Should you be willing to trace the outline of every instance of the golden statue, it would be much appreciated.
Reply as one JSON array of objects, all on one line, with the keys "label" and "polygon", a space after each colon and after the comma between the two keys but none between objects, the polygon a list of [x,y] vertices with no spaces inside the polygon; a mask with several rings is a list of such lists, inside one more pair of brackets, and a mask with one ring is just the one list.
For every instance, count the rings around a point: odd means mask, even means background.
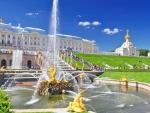
[{"label": "golden statue", "polygon": [[69,106],[67,108],[68,111],[83,112],[86,111],[85,104],[84,106],[83,101],[87,100],[86,99],[82,97],[81,97],[84,91],[85,90],[81,90],[76,96],[74,99],[74,101],[69,103]]},{"label": "golden statue", "polygon": [[0,72],[2,72],[6,69],[3,68],[6,66],[2,66],[0,69]]},{"label": "golden statue", "polygon": [[128,82],[128,78],[127,80],[126,76],[124,76],[119,80],[123,81]]},{"label": "golden statue", "polygon": [[14,51],[15,50],[9,50],[9,54],[12,54]]},{"label": "golden statue", "polygon": [[49,69],[50,74],[49,78],[50,77],[49,83],[50,82],[56,82],[57,81],[55,77],[56,75],[56,70],[53,64]]}]

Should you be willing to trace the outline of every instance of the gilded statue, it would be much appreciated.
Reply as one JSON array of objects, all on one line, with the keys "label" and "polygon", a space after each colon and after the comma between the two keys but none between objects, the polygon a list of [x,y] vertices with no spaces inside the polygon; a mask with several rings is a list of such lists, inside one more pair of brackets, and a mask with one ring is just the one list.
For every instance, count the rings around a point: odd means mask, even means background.
[{"label": "gilded statue", "polygon": [[15,50],[9,50],[9,54],[12,54],[14,51]]},{"label": "gilded statue", "polygon": [[67,108],[68,111],[83,112],[86,111],[85,104],[84,106],[83,101],[87,100],[83,97],[82,96],[82,95],[84,91],[85,90],[81,90],[76,96],[74,99],[74,101],[69,103],[69,106]]},{"label": "gilded statue", "polygon": [[56,82],[56,77],[55,79],[56,75],[56,70],[53,64],[52,66],[50,66],[49,70],[50,74],[49,78],[50,77],[49,83],[50,82]]},{"label": "gilded statue", "polygon": [[2,66],[0,69],[0,72],[2,72],[6,69],[3,68],[6,66]]}]

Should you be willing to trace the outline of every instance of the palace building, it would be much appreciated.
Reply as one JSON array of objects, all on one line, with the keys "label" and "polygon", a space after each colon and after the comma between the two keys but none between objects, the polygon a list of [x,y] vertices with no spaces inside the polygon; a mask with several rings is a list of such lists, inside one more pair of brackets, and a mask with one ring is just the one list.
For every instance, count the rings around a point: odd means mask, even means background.
[{"label": "palace building", "polygon": [[[11,48],[18,49],[33,50],[37,50],[39,49],[45,51],[43,50],[48,50],[48,47],[52,46],[50,45],[52,44],[48,43],[50,38],[51,38],[51,35],[48,35],[45,30],[37,28],[29,27],[21,27],[19,23],[18,26],[12,26],[11,23],[7,24],[4,23],[4,19],[2,18],[0,18],[0,48]],[[83,38],[69,35],[57,34],[57,49],[60,50],[71,49],[72,51],[86,53],[97,53],[99,52],[98,47],[95,43],[95,41],[91,41]]]},{"label": "palace building", "polygon": [[125,37],[126,41],[122,44],[122,46],[116,49],[115,52],[116,53],[117,53],[123,56],[139,56],[139,50],[135,47],[133,43],[130,42],[130,36],[128,35],[128,31],[127,29],[127,33]]}]

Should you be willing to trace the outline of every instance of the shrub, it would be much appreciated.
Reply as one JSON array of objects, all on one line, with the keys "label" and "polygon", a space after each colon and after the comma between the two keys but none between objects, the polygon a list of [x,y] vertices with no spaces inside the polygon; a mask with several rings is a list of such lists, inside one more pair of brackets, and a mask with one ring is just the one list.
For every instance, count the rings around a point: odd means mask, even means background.
[{"label": "shrub", "polygon": [[11,108],[11,104],[10,99],[6,93],[1,89],[0,90],[0,113],[10,113],[9,110]]}]

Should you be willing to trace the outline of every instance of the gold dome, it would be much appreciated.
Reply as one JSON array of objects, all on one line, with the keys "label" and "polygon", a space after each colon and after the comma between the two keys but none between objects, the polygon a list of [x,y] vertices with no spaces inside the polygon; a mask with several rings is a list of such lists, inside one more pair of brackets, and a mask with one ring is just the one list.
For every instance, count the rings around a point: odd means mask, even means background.
[{"label": "gold dome", "polygon": [[127,35],[126,33],[125,39],[130,39],[130,36],[128,34],[129,30],[126,30]]}]

